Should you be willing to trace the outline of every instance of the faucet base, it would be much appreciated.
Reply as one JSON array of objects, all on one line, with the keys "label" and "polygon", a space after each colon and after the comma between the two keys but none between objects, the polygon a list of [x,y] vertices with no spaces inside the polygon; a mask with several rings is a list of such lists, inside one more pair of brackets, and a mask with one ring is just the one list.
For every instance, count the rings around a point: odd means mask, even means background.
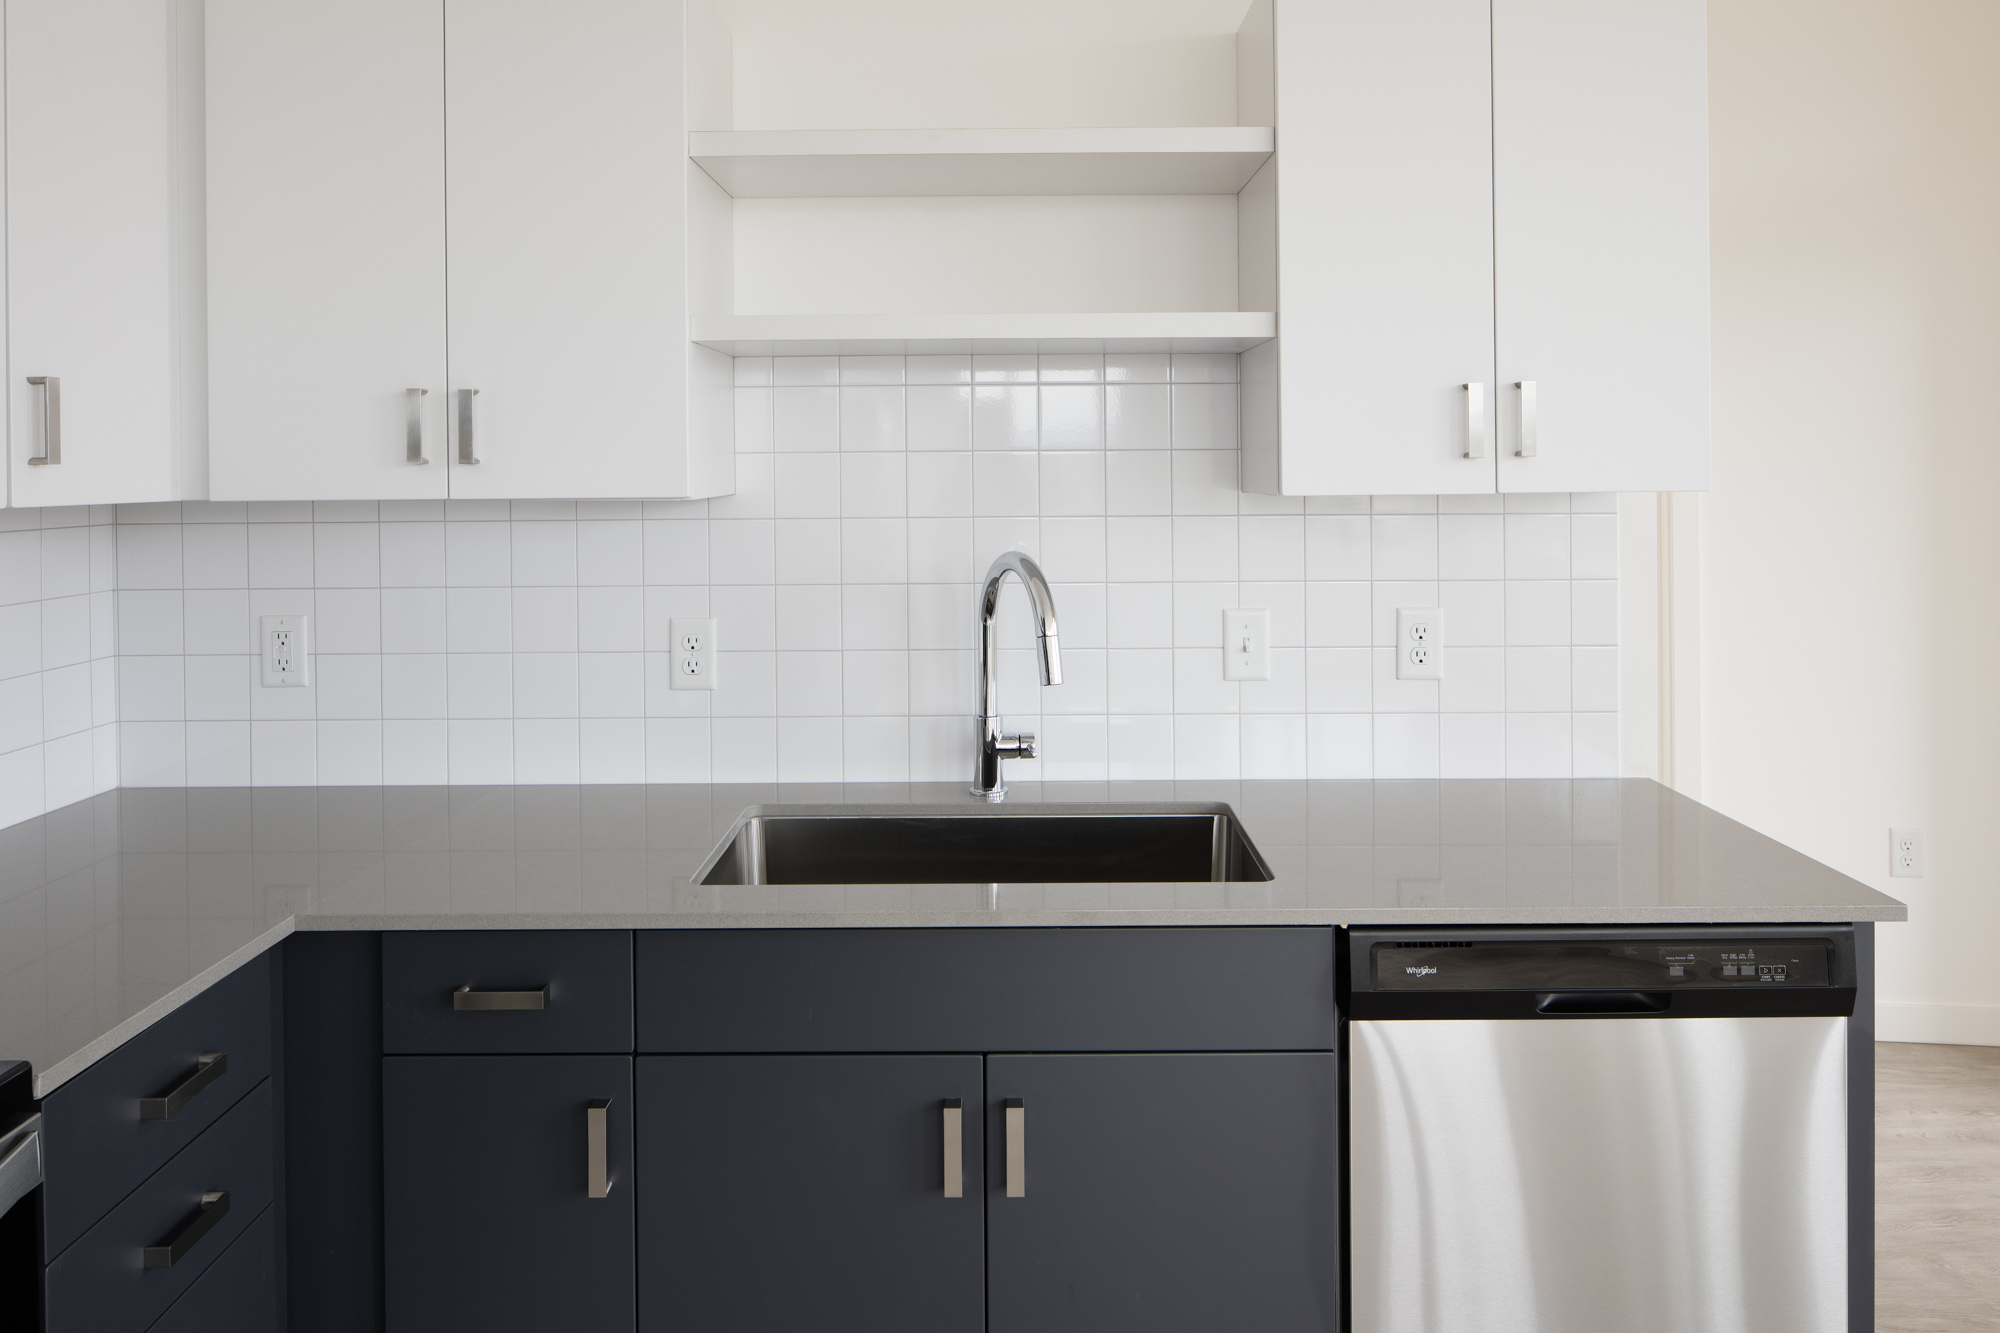
[{"label": "faucet base", "polygon": [[979,799],[989,803],[999,803],[1004,801],[1008,790],[1004,785],[992,791],[982,791],[976,787],[968,788],[970,794]]}]

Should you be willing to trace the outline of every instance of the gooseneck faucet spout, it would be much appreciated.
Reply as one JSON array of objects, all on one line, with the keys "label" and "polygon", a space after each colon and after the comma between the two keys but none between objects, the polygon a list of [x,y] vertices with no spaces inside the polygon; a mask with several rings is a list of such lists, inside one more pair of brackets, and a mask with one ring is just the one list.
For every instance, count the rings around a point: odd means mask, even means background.
[{"label": "gooseneck faucet spout", "polygon": [[1051,589],[1037,563],[1022,553],[1009,551],[995,559],[985,577],[978,604],[975,740],[975,775],[970,791],[977,797],[997,803],[1007,794],[1000,768],[1002,759],[1036,757],[1034,734],[1001,735],[998,696],[995,616],[1002,582],[1009,572],[1018,577],[1034,603],[1042,685],[1047,686],[1061,683],[1058,631]]}]

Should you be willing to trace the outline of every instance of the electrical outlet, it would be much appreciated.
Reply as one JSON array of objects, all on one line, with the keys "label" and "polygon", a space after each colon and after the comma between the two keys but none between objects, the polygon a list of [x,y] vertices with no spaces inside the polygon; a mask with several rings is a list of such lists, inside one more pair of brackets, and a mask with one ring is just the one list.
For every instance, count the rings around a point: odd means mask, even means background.
[{"label": "electrical outlet", "polygon": [[678,690],[714,690],[716,686],[716,621],[712,619],[688,618],[672,618],[670,622],[671,660],[671,688]]},{"label": "electrical outlet", "polygon": [[1925,858],[1924,837],[1922,830],[1906,829],[1891,829],[1891,877],[1923,878],[1925,874],[1924,862]]},{"label": "electrical outlet", "polygon": [[1266,609],[1224,610],[1224,680],[1270,680],[1270,646],[1269,613]]},{"label": "electrical outlet", "polygon": [[1436,608],[1422,609],[1398,608],[1395,654],[1397,679],[1414,680],[1440,680],[1442,675],[1443,626],[1441,610]]},{"label": "electrical outlet", "polygon": [[309,618],[304,615],[266,615],[260,617],[260,651],[262,663],[261,683],[265,687],[304,687],[308,685],[309,647],[307,636]]}]

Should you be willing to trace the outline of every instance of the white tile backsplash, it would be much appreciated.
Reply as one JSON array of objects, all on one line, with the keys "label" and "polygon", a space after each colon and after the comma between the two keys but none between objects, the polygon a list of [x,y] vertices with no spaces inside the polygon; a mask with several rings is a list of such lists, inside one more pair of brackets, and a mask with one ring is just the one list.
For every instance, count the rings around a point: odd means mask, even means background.
[{"label": "white tile backsplash", "polygon": [[[1038,686],[1025,599],[1010,585],[1003,599],[1001,680],[1008,725],[1038,730],[1043,758],[1012,767],[1017,779],[1593,776],[1617,772],[1617,531],[1612,495],[1262,498],[1237,491],[1235,362],[1227,356],[1085,355],[738,359],[738,493],[709,502],[404,502],[143,505],[85,510],[0,510],[0,825],[117,784],[960,780],[970,768],[974,584],[994,554],[1011,546],[1036,554],[1054,583],[1065,648],[1063,685]],[[263,690],[255,681],[253,616],[280,611],[314,615],[315,680],[309,690]],[[1221,611],[1241,605],[1271,610],[1273,679],[1239,684],[1221,680]],[[1441,605],[1448,629],[1442,682],[1394,678],[1394,610]],[[710,614],[718,619],[717,690],[670,690],[669,620]]]}]

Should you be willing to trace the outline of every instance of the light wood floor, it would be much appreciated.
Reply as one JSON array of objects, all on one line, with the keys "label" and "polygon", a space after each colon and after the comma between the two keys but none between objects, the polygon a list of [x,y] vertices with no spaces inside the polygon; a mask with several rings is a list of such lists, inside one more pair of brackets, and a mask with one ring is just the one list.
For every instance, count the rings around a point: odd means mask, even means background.
[{"label": "light wood floor", "polygon": [[1883,1043],[1877,1045],[1877,1263],[1878,1267],[1877,1330],[1881,1333],[1985,1333],[2000,1329],[2000,1048]]}]

